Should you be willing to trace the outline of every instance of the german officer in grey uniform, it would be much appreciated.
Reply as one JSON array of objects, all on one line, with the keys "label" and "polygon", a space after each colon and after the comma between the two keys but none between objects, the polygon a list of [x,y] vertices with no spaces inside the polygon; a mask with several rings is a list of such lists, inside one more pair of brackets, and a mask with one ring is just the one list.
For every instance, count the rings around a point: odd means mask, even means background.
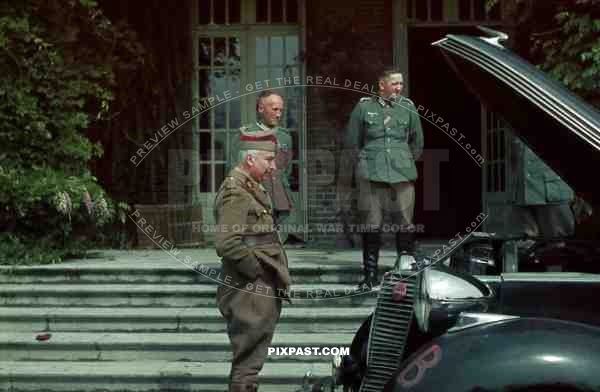
[{"label": "german officer in grey uniform", "polygon": [[524,235],[530,238],[542,237],[546,239],[563,237],[572,237],[575,233],[575,217],[571,205],[575,198],[575,193],[562,179],[516,136],[513,136],[511,159],[513,175],[513,193],[515,205],[513,209],[516,234]]},{"label": "german officer in grey uniform", "polygon": [[274,224],[272,201],[260,181],[276,169],[275,159],[278,140],[274,132],[258,132],[241,133],[239,142],[240,154],[239,162],[229,173],[223,182],[215,199],[215,219],[218,228],[216,236],[216,252],[222,259],[222,272],[225,277],[217,292],[217,306],[227,323],[227,330],[233,353],[229,387],[229,392],[249,392],[258,390],[258,375],[264,364],[276,325],[280,317],[282,298],[286,298],[290,283],[287,258]]},{"label": "german officer in grey uniform", "polygon": [[395,70],[385,70],[378,77],[379,95],[360,99],[351,114],[346,133],[345,149],[354,149],[354,161],[357,165],[356,174],[359,191],[358,205],[363,225],[367,230],[362,234],[363,244],[363,260],[364,278],[360,285],[370,287],[378,284],[378,259],[381,242],[381,229],[385,212],[391,213],[396,235],[396,246],[399,259],[404,253],[412,257],[415,251],[413,218],[415,197],[414,181],[418,178],[415,162],[421,155],[424,143],[421,122],[415,106],[409,99],[400,96],[403,85],[403,75]]},{"label": "german officer in grey uniform", "polygon": [[[277,138],[278,146],[276,158],[277,168],[274,172],[262,179],[262,183],[265,187],[274,204],[274,212],[276,223],[283,226],[295,208],[293,203],[290,185],[290,180],[292,169],[290,163],[292,159],[293,139],[290,132],[285,128],[280,126],[284,105],[283,97],[278,93],[272,90],[264,90],[257,96],[257,121],[241,127],[237,137],[233,138],[228,161],[229,167],[233,167],[239,160],[239,133],[243,132],[250,134],[265,132],[274,132]],[[279,231],[283,243],[287,239],[288,229]]]}]

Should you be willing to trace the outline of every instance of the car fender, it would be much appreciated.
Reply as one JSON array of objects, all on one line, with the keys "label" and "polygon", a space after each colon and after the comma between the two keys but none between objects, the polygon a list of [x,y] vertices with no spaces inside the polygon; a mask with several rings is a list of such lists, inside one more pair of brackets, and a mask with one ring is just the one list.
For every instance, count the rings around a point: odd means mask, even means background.
[{"label": "car fender", "polygon": [[529,318],[517,318],[450,331],[426,344],[403,362],[386,387],[385,391],[488,392],[537,390],[568,391],[600,391],[600,328],[583,324],[551,319]]}]

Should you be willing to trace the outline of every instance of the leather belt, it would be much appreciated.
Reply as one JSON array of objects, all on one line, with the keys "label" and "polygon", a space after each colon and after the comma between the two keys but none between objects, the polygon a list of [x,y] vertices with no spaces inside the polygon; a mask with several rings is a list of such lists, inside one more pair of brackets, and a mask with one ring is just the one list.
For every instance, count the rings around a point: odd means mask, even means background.
[{"label": "leather belt", "polygon": [[255,246],[273,244],[279,244],[279,238],[276,233],[270,232],[272,233],[249,234],[245,234],[242,238],[242,242],[248,246]]}]

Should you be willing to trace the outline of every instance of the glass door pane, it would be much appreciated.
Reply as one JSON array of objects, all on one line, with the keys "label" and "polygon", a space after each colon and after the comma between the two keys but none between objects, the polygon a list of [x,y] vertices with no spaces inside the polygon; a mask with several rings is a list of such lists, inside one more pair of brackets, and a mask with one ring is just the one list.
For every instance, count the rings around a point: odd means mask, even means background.
[{"label": "glass door pane", "polygon": [[485,160],[483,166],[483,206],[488,216],[484,225],[484,230],[504,234],[510,234],[512,205],[511,201],[513,193],[509,161],[511,152],[510,143],[511,134],[508,124],[499,116],[495,113],[482,108],[482,119],[483,131],[482,138]]},{"label": "glass door pane", "polygon": [[[199,128],[200,138],[200,163],[202,170],[201,192],[215,193],[224,178],[223,169],[229,145],[227,135],[241,126],[241,117],[240,92],[242,67],[241,62],[241,40],[240,35],[231,33],[217,36],[203,36],[199,37],[198,74],[199,85],[198,89],[200,102],[207,103],[212,101],[211,108],[200,114]],[[223,99],[227,95],[232,99]]]},{"label": "glass door pane", "polygon": [[292,152],[292,160],[288,169],[291,194],[296,210],[292,214],[287,221],[289,231],[294,232],[301,238],[305,238],[303,233],[298,233],[294,228],[304,224],[305,216],[305,204],[302,196],[304,165],[303,155],[304,143],[303,107],[304,103],[304,87],[300,85],[302,73],[302,64],[299,60],[300,47],[298,32],[267,31],[255,32],[250,40],[254,44],[255,56],[254,67],[249,74],[250,78],[249,83],[261,82],[262,89],[256,91],[252,99],[256,99],[261,90],[270,89],[282,95],[284,99],[284,111],[281,125],[291,133],[293,141]]},{"label": "glass door pane", "polygon": [[240,23],[241,19],[241,0],[198,0],[198,22],[200,25],[223,24],[233,24]]}]

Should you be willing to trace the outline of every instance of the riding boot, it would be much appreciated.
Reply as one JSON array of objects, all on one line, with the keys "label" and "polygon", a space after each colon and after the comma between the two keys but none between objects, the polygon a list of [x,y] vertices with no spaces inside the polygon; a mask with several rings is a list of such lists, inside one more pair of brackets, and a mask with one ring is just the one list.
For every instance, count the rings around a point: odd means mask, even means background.
[{"label": "riding boot", "polygon": [[256,384],[251,384],[231,383],[229,387],[229,392],[257,392],[258,390],[258,385]]},{"label": "riding boot", "polygon": [[414,238],[414,233],[406,233],[400,231],[395,233],[396,247],[397,252],[396,269],[403,270],[408,270],[413,269],[415,262],[416,264],[415,256],[416,250]]},{"label": "riding boot", "polygon": [[379,285],[378,272],[378,260],[381,241],[380,233],[376,231],[377,232],[363,233],[363,267],[364,277],[359,286],[360,289],[367,289],[369,290],[373,287]]}]

